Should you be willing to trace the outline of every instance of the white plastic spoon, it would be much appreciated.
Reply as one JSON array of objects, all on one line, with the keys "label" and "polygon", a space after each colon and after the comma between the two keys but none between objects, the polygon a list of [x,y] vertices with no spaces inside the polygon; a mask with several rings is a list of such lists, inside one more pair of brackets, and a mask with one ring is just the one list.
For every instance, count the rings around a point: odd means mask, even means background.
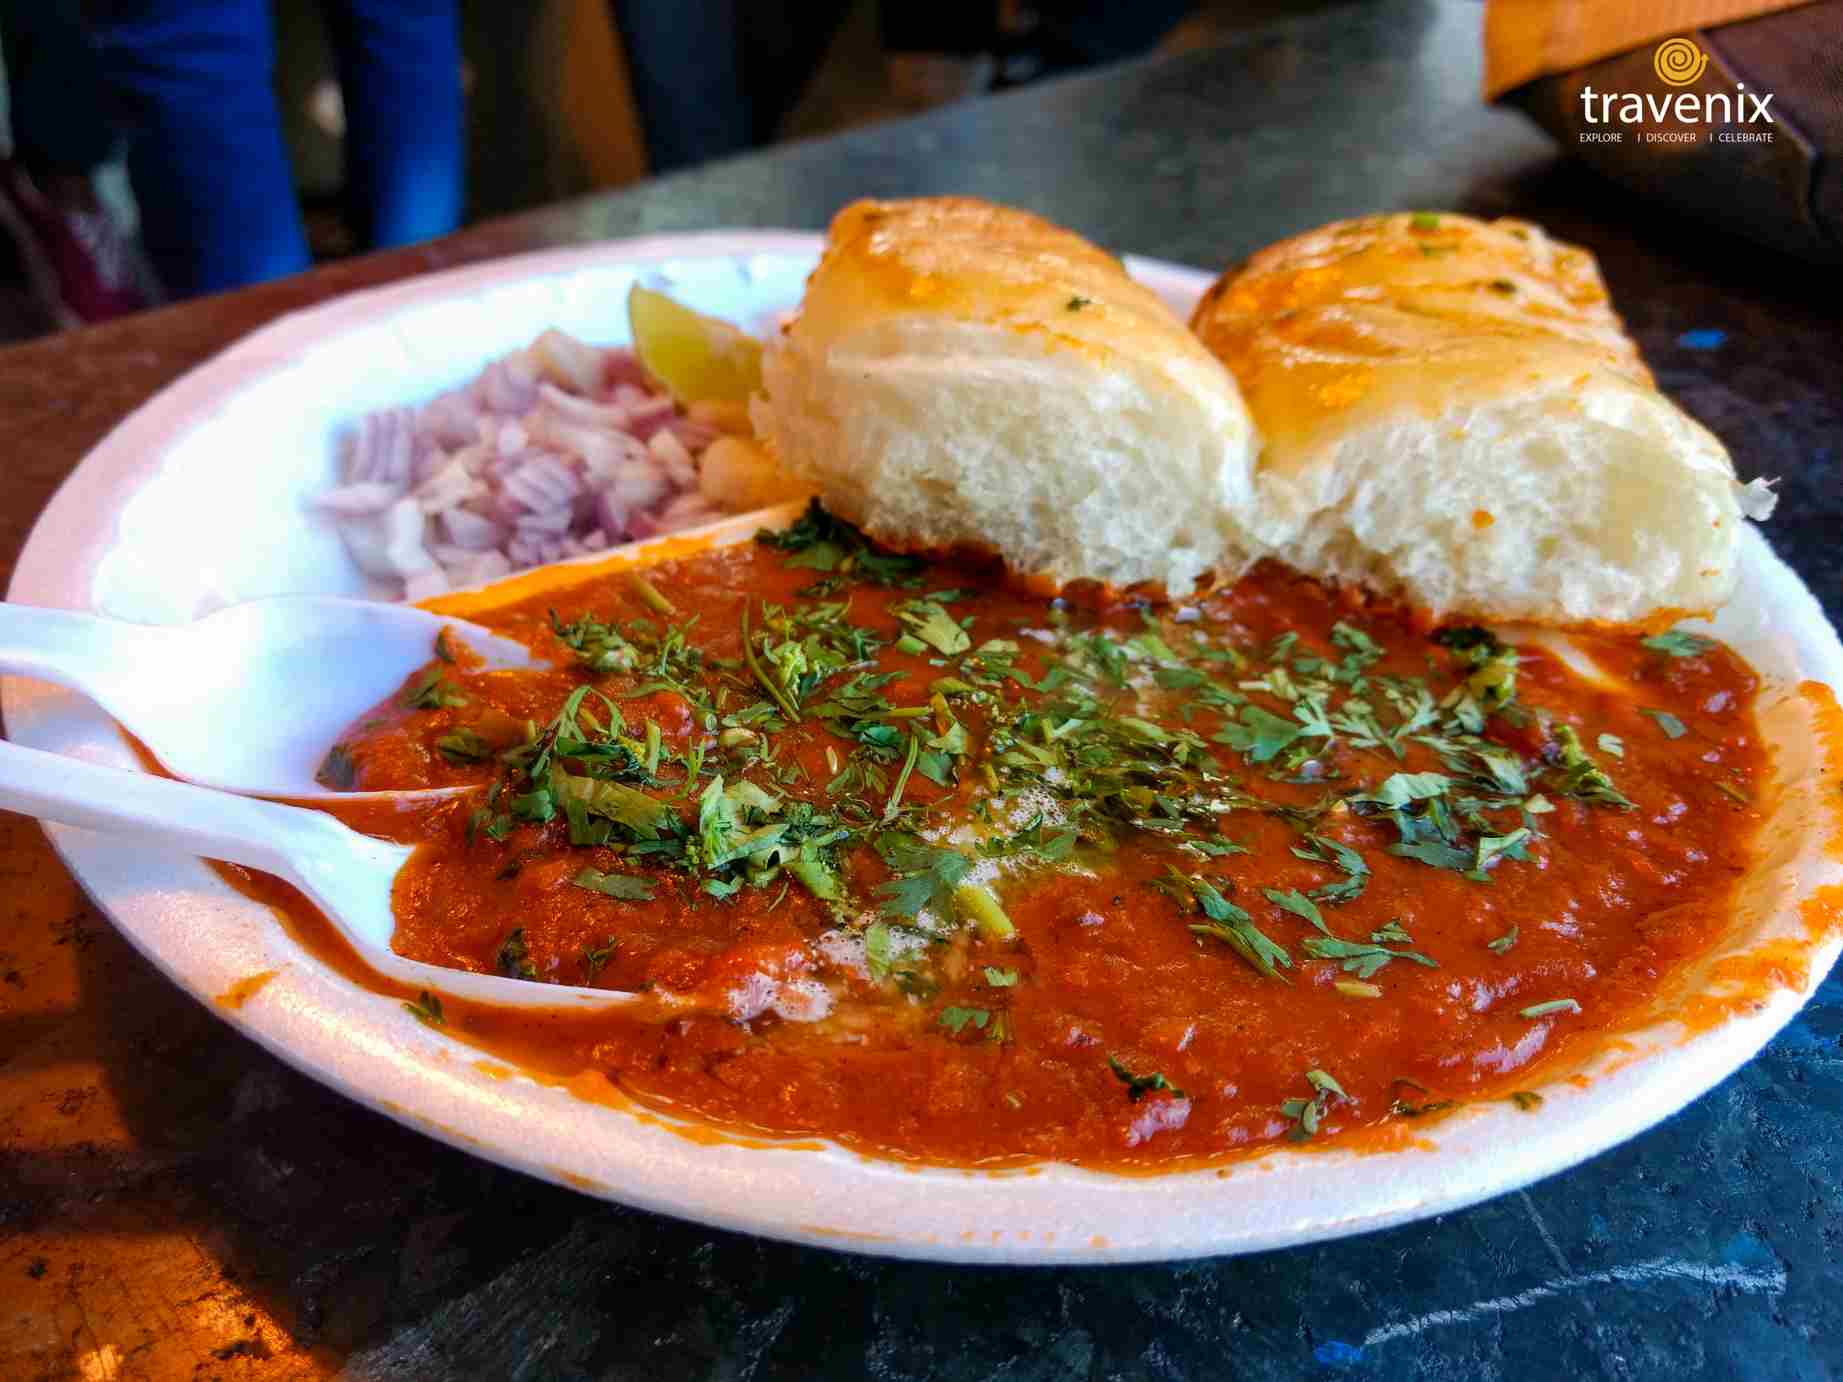
[{"label": "white plastic spoon", "polygon": [[298,798],[332,794],[314,780],[327,751],[357,718],[397,690],[415,669],[433,660],[436,635],[445,627],[494,667],[528,667],[533,661],[523,646],[476,626],[405,606],[334,597],[285,596],[232,605],[187,625],[142,625],[64,610],[0,603],[0,670],[65,685],[87,695],[143,742],[167,770],[188,781],[229,791]]},{"label": "white plastic spoon", "polygon": [[408,847],[362,835],[321,811],[233,795],[143,773],[120,770],[0,741],[0,807],[82,828],[117,833],[194,856],[237,863],[281,877],[303,891],[378,972],[405,985],[501,1005],[545,1008],[622,1005],[636,1000],[631,992],[567,987],[454,970],[405,959],[389,949],[394,924],[390,901],[393,880],[412,852]]}]

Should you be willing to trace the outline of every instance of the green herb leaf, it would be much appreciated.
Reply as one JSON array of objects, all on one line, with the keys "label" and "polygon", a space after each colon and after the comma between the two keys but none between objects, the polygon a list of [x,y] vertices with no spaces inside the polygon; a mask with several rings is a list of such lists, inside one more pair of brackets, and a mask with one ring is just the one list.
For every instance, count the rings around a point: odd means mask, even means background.
[{"label": "green herb leaf", "polygon": [[445,1026],[445,1018],[440,996],[423,989],[415,1002],[403,1002],[404,1009],[424,1024],[433,1027]]},{"label": "green herb leaf", "polygon": [[558,771],[555,775],[557,791],[576,800],[589,813],[622,826],[638,840],[653,841],[683,828],[676,813],[669,804],[625,784]]},{"label": "green herb leaf", "polygon": [[939,602],[927,599],[918,599],[892,605],[891,610],[915,638],[948,656],[954,656],[969,650],[972,641],[966,631]]},{"label": "green herb leaf", "polygon": [[615,899],[631,901],[651,901],[655,894],[655,885],[651,880],[626,874],[608,873],[586,866],[571,879],[574,885]]},{"label": "green herb leaf", "polygon": [[1517,925],[1513,924],[1507,933],[1487,943],[1487,948],[1499,955],[1505,954],[1515,946],[1518,940],[1519,930]]},{"label": "green herb leaf", "polygon": [[1504,835],[1482,835],[1477,839],[1472,867],[1475,872],[1483,872],[1500,857],[1507,857],[1519,860],[1526,858],[1525,846],[1534,834],[1528,827],[1520,827]]},{"label": "green herb leaf", "polygon": [[1349,1097],[1335,1079],[1324,1070],[1315,1069],[1306,1071],[1304,1078],[1313,1091],[1312,1099],[1291,1098],[1283,1102],[1281,1109],[1284,1116],[1295,1120],[1296,1126],[1290,1135],[1294,1141],[1302,1141],[1316,1134],[1322,1120],[1333,1101],[1345,1101]]},{"label": "green herb leaf", "polygon": [[552,609],[548,614],[551,628],[556,637],[575,654],[579,663],[590,671],[599,675],[631,670],[639,664],[641,653],[610,623],[604,623],[585,613],[570,624],[565,625]]},{"label": "green herb leaf", "polygon": [[462,764],[482,761],[491,756],[493,750],[482,737],[474,731],[463,728],[438,737],[434,744],[435,748],[453,763]]},{"label": "green herb leaf", "polygon": [[1521,1009],[1518,1015],[1526,1019],[1535,1019],[1555,1014],[1566,1013],[1578,1013],[1583,1010],[1577,1000],[1570,998],[1564,998],[1540,1003]]},{"label": "green herb leaf", "polygon": [[1019,972],[1014,969],[1004,969],[990,966],[986,966],[983,971],[988,985],[999,988],[1008,988],[1013,987],[1019,982]]},{"label": "green herb leaf", "polygon": [[873,890],[885,912],[912,921],[925,907],[944,917],[950,913],[954,891],[973,865],[967,857],[952,849],[935,848],[904,832],[886,831],[877,838],[876,849],[898,876]]},{"label": "green herb leaf", "polygon": [[1451,778],[1440,773],[1427,772],[1423,773],[1396,773],[1387,778],[1373,794],[1351,796],[1351,804],[1371,804],[1393,809],[1418,801],[1436,798],[1445,794],[1454,785]]},{"label": "green herb leaf", "polygon": [[495,958],[495,967],[498,973],[504,977],[535,981],[539,975],[529,959],[529,952],[522,927],[513,930],[501,944]]},{"label": "green herb leaf", "polygon": [[1640,640],[1641,646],[1653,651],[1675,658],[1684,658],[1702,655],[1716,647],[1716,641],[1681,629],[1674,628],[1663,633],[1646,637]]},{"label": "green herb leaf", "polygon": [[646,578],[644,574],[636,570],[628,573],[627,580],[630,587],[641,600],[655,612],[666,618],[671,618],[678,613],[676,606]]},{"label": "green herb leaf", "polygon": [[439,670],[432,670],[406,688],[400,699],[407,708],[425,710],[463,707],[469,703],[467,696],[443,677]]},{"label": "green herb leaf", "polygon": [[1332,904],[1349,902],[1361,895],[1368,882],[1371,870],[1359,852],[1335,840],[1317,835],[1306,835],[1304,846],[1293,846],[1295,856],[1315,862],[1331,864],[1347,875],[1342,879],[1313,889],[1308,895],[1316,900]]},{"label": "green herb leaf", "polygon": [[894,952],[893,945],[893,933],[887,923],[878,920],[866,927],[863,936],[867,968],[873,981],[880,983],[890,977]]},{"label": "green herb leaf", "polygon": [[585,948],[582,956],[586,972],[586,983],[592,985],[600,970],[608,963],[618,948],[618,938],[609,936],[600,947]]},{"label": "green herb leaf", "polygon": [[1309,898],[1295,890],[1282,891],[1270,888],[1263,888],[1263,895],[1276,905],[1302,918],[1320,931],[1330,935],[1319,909]]},{"label": "green herb leaf", "polygon": [[1115,1056],[1110,1054],[1107,1059],[1111,1072],[1127,1087],[1128,1101],[1137,1102],[1151,1092],[1169,1092],[1176,1100],[1188,1099],[1185,1092],[1170,1082],[1161,1071],[1143,1075],[1135,1074]]},{"label": "green herb leaf", "polygon": [[1401,959],[1430,968],[1438,967],[1433,960],[1417,951],[1390,948],[1373,940],[1367,943],[1345,940],[1328,934],[1307,936],[1302,943],[1303,949],[1314,958],[1341,961],[1342,972],[1353,974],[1361,981],[1369,979],[1392,960]]},{"label": "green herb leaf", "polygon": [[1240,707],[1239,723],[1228,722],[1212,739],[1246,755],[1252,763],[1260,764],[1269,762],[1306,732],[1301,726],[1250,703]]},{"label": "green herb leaf", "polygon": [[1565,724],[1559,724],[1554,727],[1559,778],[1556,790],[1582,800],[1623,809],[1634,809],[1634,804],[1615,787],[1611,779],[1586,752],[1573,728]]},{"label": "green herb leaf", "polygon": [[1222,941],[1266,977],[1283,978],[1277,970],[1292,967],[1289,953],[1259,930],[1248,913],[1228,901],[1213,884],[1199,877],[1184,875],[1173,869],[1160,884],[1181,902],[1192,901],[1210,921],[1208,925],[1193,925],[1189,928],[1194,934]]},{"label": "green herb leaf", "polygon": [[1640,707],[1640,712],[1653,720],[1665,734],[1671,740],[1680,738],[1687,734],[1687,726],[1678,718],[1669,712],[1657,709]]},{"label": "green herb leaf", "polygon": [[989,1010],[965,1007],[951,1006],[942,1011],[939,1017],[940,1024],[948,1029],[953,1035],[958,1036],[969,1024],[977,1030],[985,1030],[993,1015]]}]

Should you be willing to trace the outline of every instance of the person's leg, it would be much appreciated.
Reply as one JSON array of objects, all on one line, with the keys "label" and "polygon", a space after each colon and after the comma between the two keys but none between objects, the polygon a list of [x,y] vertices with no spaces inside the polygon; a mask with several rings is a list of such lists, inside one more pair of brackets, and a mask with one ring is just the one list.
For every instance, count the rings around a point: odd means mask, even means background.
[{"label": "person's leg", "polygon": [[739,9],[744,0],[609,0],[626,55],[634,94],[653,172],[664,172],[744,150],[756,143],[751,107],[744,86]]},{"label": "person's leg", "polygon": [[267,0],[90,0],[91,27],[105,76],[130,125],[129,173],[141,213],[143,241],[169,291],[177,297],[219,291],[297,272],[310,263],[272,84],[274,50]]},{"label": "person's leg", "polygon": [[85,36],[76,0],[32,0],[28,3],[0,4],[0,44],[6,49],[14,154],[40,181],[62,175],[87,177],[114,153],[119,136],[108,120],[96,58]]},{"label": "person's leg", "polygon": [[464,187],[463,97],[461,89],[458,23],[453,0],[336,0],[328,15],[340,61],[346,123],[346,183],[356,231],[371,248],[401,245],[447,233],[460,225]]},{"label": "person's leg", "polygon": [[106,93],[95,54],[84,31],[78,0],[41,0],[8,4],[0,0],[0,44],[5,50],[13,147],[0,162],[0,224],[13,238],[30,285],[49,318],[59,326],[106,320],[146,307],[155,295],[148,270],[126,229],[98,195],[96,173],[117,152],[121,138],[108,115]]}]

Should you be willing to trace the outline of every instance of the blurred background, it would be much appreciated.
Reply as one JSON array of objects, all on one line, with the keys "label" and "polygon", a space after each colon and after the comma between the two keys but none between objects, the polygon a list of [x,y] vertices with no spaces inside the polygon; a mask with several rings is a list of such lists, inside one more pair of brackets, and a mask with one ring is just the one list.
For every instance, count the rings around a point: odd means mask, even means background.
[{"label": "blurred background", "polygon": [[[637,182],[783,141],[811,138],[1113,64],[1225,43],[1278,20],[1368,0],[448,0],[0,0],[0,343],[111,319],[157,304],[283,276],[340,256],[427,240],[470,223]],[[1488,98],[1522,110],[1572,155],[1624,189],[1759,244],[1834,266],[1843,256],[1843,0],[1468,0],[1479,16]],[[1773,124],[1691,122],[1661,114],[1622,117],[1629,138],[1581,106],[1586,91],[1645,92],[1658,101],[1692,93],[1770,92]],[[1681,75],[1657,67],[1657,51],[1673,45],[1694,60]]]},{"label": "blurred background", "polygon": [[779,141],[817,136],[1137,57],[1210,45],[1277,18],[1330,7],[1338,0],[861,0],[385,0],[0,0],[0,340],[17,340],[296,270],[309,263],[443,233],[460,225],[667,173]]}]

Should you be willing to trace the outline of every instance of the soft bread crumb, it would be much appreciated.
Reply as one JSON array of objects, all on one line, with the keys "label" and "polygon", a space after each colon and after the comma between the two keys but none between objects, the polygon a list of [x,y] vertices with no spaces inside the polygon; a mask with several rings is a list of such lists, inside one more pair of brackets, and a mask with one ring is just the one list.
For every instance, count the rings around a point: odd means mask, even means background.
[{"label": "soft bread crumb", "polygon": [[1032,588],[1054,590],[1078,580],[1188,594],[1207,571],[1237,576],[1254,554],[1238,523],[1251,489],[1253,434],[1234,382],[1155,295],[1129,278],[1116,260],[1077,236],[1027,214],[964,198],[857,203],[840,213],[798,315],[764,353],[764,391],[753,408],[757,427],[786,465],[817,488],[830,509],[889,545],[910,550],[967,549],[995,554]]},{"label": "soft bread crumb", "polygon": [[1362,585],[1433,614],[1560,622],[1642,620],[1663,609],[1712,610],[1733,588],[1741,512],[1770,512],[1757,487],[1739,488],[1721,443],[1659,393],[1611,306],[1592,257],[1524,223],[1422,213],[1339,222],[1270,247],[1211,287],[1193,316],[1193,327],[1235,374],[1264,440],[1247,522],[1265,551],[1310,576]]}]

